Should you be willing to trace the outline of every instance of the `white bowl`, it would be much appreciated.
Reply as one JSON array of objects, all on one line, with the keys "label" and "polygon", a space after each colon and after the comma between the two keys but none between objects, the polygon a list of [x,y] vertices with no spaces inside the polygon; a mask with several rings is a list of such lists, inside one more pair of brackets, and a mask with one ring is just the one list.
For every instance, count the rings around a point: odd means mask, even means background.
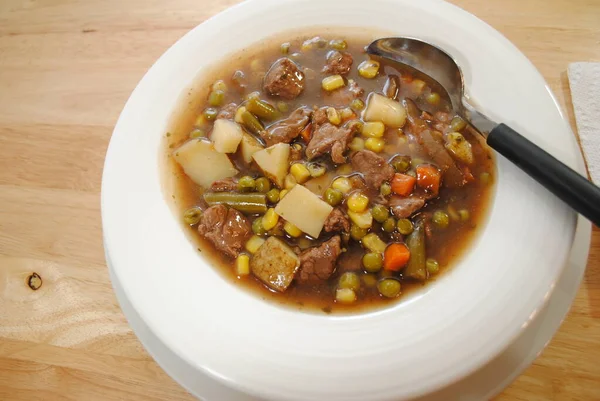
[{"label": "white bowl", "polygon": [[273,305],[233,286],[202,260],[183,232],[162,191],[158,161],[161,139],[180,96],[213,60],[290,29],[325,26],[353,27],[357,30],[378,30],[429,40],[454,55],[463,68],[469,94],[489,116],[509,124],[572,167],[579,159],[577,146],[570,131],[542,77],[522,54],[496,31],[464,11],[441,1],[375,0],[368,2],[356,0],[252,0],[227,10],[194,29],[168,50],[147,73],[130,97],[115,128],[106,159],[102,191],[102,215],[106,250],[123,294],[152,333],[173,352],[189,363],[198,375],[208,374],[222,383],[257,397],[275,400],[398,400],[426,394],[467,376],[505,349],[524,329],[545,304],[563,267],[574,236],[575,214],[504,159],[499,156],[496,196],[485,228],[469,252],[452,270],[411,298],[384,310],[351,316],[325,316],[296,312]]}]

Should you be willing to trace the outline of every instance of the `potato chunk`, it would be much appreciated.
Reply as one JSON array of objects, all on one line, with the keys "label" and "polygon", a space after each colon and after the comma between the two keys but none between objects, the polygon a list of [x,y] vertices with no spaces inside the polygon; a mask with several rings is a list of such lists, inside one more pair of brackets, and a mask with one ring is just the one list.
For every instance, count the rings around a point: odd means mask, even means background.
[{"label": "potato chunk", "polygon": [[275,208],[275,212],[280,216],[314,238],[318,238],[326,220],[333,209],[334,208],[324,201],[308,189],[297,183],[282,200],[281,199]]},{"label": "potato chunk", "polygon": [[238,172],[226,154],[217,151],[211,142],[203,140],[192,139],[176,149],[173,153],[174,160],[182,166],[185,173],[197,184],[207,189],[214,181],[230,177],[235,176]]},{"label": "potato chunk", "polygon": [[235,153],[242,138],[242,128],[235,122],[224,119],[217,119],[214,124],[211,135],[211,139],[213,142],[216,150],[223,153]]},{"label": "potato chunk", "polygon": [[260,247],[252,257],[250,263],[250,267],[253,274],[269,287],[280,292],[284,292],[291,283],[300,264],[298,256],[293,251],[290,247],[275,237],[269,237]]},{"label": "potato chunk", "polygon": [[387,127],[396,128],[400,128],[404,126],[407,115],[406,111],[403,105],[396,101],[376,93],[371,93],[368,98],[366,108],[363,114],[364,120],[368,122],[383,122]]},{"label": "potato chunk", "polygon": [[289,163],[290,145],[283,143],[279,143],[262,150],[255,152],[252,156],[256,163],[266,176],[275,182],[279,187],[283,187],[285,176],[287,175],[289,168]]},{"label": "potato chunk", "polygon": [[252,159],[253,154],[259,151],[264,149],[261,143],[255,138],[251,135],[244,132],[243,134],[240,146],[243,160],[248,164],[252,163],[253,157]]}]

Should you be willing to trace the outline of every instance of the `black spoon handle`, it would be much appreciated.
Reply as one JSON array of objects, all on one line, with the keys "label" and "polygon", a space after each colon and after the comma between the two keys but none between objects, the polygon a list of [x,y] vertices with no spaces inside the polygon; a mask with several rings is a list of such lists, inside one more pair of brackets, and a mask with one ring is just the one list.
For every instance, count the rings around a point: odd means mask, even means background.
[{"label": "black spoon handle", "polygon": [[598,226],[600,226],[600,189],[585,178],[546,152],[506,125],[501,123],[489,133],[487,140],[488,145],[500,153],[545,187],[572,208]]}]

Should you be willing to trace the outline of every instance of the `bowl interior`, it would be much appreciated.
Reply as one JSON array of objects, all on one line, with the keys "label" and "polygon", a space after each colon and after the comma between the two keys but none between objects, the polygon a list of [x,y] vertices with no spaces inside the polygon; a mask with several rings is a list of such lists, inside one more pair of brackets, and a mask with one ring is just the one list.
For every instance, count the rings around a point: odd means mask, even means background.
[{"label": "bowl interior", "polygon": [[367,3],[356,0],[317,2],[309,0],[253,0],[241,4],[205,22],[181,39],[158,60],[133,92],[114,131],[105,164],[102,193],[102,214],[106,248],[126,296],[152,331],[175,352],[202,371],[244,391],[274,399],[388,400],[417,395],[439,388],[468,374],[504,349],[542,307],[560,273],[572,241],[575,217],[563,204],[499,156],[496,196],[484,231],[458,265],[418,295],[387,309],[361,315],[330,317],[298,313],[271,305],[233,287],[199,257],[174,217],[161,189],[159,154],[161,141],[180,96],[215,59],[286,31],[313,27],[315,33],[326,33],[330,26],[418,37],[430,41],[454,56],[462,66],[469,95],[491,117],[509,124],[568,164],[575,164],[578,150],[569,129],[539,73],[505,38],[479,20],[453,6],[439,1],[377,0]]}]

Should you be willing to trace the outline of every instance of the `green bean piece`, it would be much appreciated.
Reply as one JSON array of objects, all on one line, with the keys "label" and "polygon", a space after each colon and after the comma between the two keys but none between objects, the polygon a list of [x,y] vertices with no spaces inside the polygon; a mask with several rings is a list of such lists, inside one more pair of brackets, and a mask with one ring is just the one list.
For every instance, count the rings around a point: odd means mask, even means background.
[{"label": "green bean piece", "polygon": [[248,176],[244,176],[239,179],[238,184],[238,189],[243,192],[251,192],[255,190],[256,188],[256,182],[252,177]]},{"label": "green bean piece", "polygon": [[432,222],[438,227],[442,229],[444,229],[448,227],[450,222],[450,219],[449,214],[441,210],[438,210],[433,213],[432,220]]},{"label": "green bean piece", "polygon": [[224,192],[218,192],[214,193],[205,193],[203,196],[205,201],[211,206],[219,204],[223,204],[242,212],[253,214],[258,213],[265,213],[267,209],[266,195],[261,193],[246,193]]},{"label": "green bean piece", "polygon": [[395,170],[399,173],[404,173],[410,169],[411,165],[411,157],[409,156],[397,156],[392,159],[391,163]]},{"label": "green bean piece", "polygon": [[245,105],[246,109],[250,112],[256,116],[270,121],[277,119],[280,115],[276,108],[268,103],[254,97],[249,99]]},{"label": "green bean piece", "polygon": [[354,224],[352,224],[350,232],[351,237],[355,240],[360,240],[367,234],[368,230],[368,229],[361,228]]},{"label": "green bean piece", "polygon": [[190,225],[194,225],[199,223],[201,219],[202,215],[202,209],[198,207],[192,207],[188,209],[183,213],[183,219],[186,224]]},{"label": "green bean piece", "polygon": [[396,220],[392,217],[390,217],[384,221],[382,225],[383,230],[386,232],[390,233],[394,231],[396,227]]},{"label": "green bean piece", "polygon": [[210,94],[208,99],[210,106],[217,107],[223,105],[225,99],[225,95],[224,91],[220,90],[213,90]]},{"label": "green bean piece", "polygon": [[397,228],[399,232],[403,235],[408,235],[412,233],[413,231],[413,225],[411,221],[408,219],[404,218],[397,221]]},{"label": "green bean piece", "polygon": [[347,44],[345,40],[339,39],[334,39],[329,42],[329,46],[334,49],[337,50],[346,50],[347,48]]},{"label": "green bean piece", "polygon": [[348,272],[346,272],[341,275],[338,282],[338,288],[347,288],[356,291],[360,288],[360,279],[356,273]]},{"label": "green bean piece", "polygon": [[263,236],[267,234],[267,232],[264,228],[262,224],[262,217],[258,217],[253,221],[252,226],[252,230],[255,234],[259,236]]},{"label": "green bean piece", "polygon": [[287,55],[289,52],[291,46],[289,42],[286,42],[281,44],[280,49],[282,54]]},{"label": "green bean piece", "polygon": [[457,116],[451,120],[450,127],[450,129],[454,132],[459,132],[466,128],[466,123],[461,117]]},{"label": "green bean piece", "polygon": [[458,211],[459,216],[462,221],[466,221],[469,220],[470,214],[468,210],[466,209],[462,209]]},{"label": "green bean piece", "polygon": [[255,187],[258,192],[264,193],[268,193],[271,189],[271,184],[268,178],[264,177],[260,177],[255,180]]},{"label": "green bean piece", "polygon": [[394,298],[400,295],[401,289],[401,285],[399,281],[393,278],[387,278],[380,281],[377,285],[378,290],[381,295],[388,298]]},{"label": "green bean piece", "polygon": [[436,260],[432,258],[428,258],[426,261],[426,268],[428,273],[434,275],[432,274],[437,274],[439,271],[439,262]]},{"label": "green bean piece", "polygon": [[206,120],[211,121],[215,119],[218,113],[217,109],[213,108],[214,107],[209,107],[204,110],[203,114]]},{"label": "green bean piece", "polygon": [[206,137],[206,133],[205,131],[201,129],[196,128],[194,129],[193,129],[189,135],[190,138],[193,139],[201,138]]},{"label": "green bean piece", "polygon": [[425,280],[427,277],[427,273],[425,264],[426,256],[425,234],[424,221],[421,219],[414,224],[413,232],[406,238],[406,244],[410,251],[410,258],[406,267],[404,270],[404,276],[405,276],[420,280]]},{"label": "green bean piece", "polygon": [[373,207],[371,211],[372,216],[377,222],[381,223],[385,222],[388,219],[389,215],[389,211],[387,207],[378,204]]},{"label": "green bean piece", "polygon": [[266,193],[266,196],[270,203],[277,203],[279,200],[280,196],[280,192],[277,188],[273,188]]},{"label": "green bean piece", "polygon": [[365,270],[369,273],[375,273],[380,271],[383,265],[383,257],[381,253],[376,253],[370,252],[364,254],[362,259],[362,263]]},{"label": "green bean piece", "polygon": [[384,196],[387,196],[391,194],[391,185],[388,183],[383,183],[380,188],[380,194]]},{"label": "green bean piece", "polygon": [[242,121],[245,128],[251,133],[259,136],[261,132],[264,132],[264,128],[260,121],[251,113],[246,109],[241,115]]},{"label": "green bean piece", "polygon": [[341,203],[343,199],[343,193],[338,190],[331,188],[329,188],[325,191],[324,195],[325,201],[332,206],[335,206]]}]

